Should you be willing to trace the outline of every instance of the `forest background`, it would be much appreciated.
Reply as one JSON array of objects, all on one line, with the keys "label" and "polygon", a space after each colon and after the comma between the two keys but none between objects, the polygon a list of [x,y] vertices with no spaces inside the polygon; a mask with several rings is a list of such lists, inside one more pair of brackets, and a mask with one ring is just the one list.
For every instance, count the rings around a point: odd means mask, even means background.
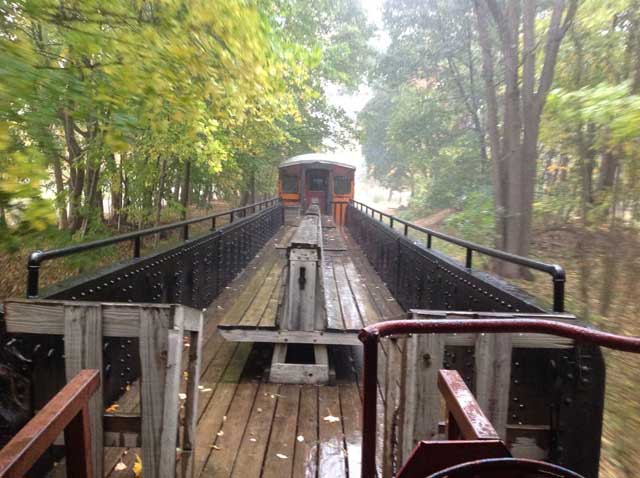
[{"label": "forest background", "polygon": [[[393,212],[486,245],[562,264],[568,271],[568,310],[608,330],[639,335],[640,211],[640,3],[636,0],[386,0],[382,14],[386,48],[372,48],[374,29],[357,0],[204,0],[124,1],[0,0],[0,284],[0,297],[24,294],[24,259],[30,250],[86,241],[273,196],[278,162],[292,155],[361,143],[369,178],[387,189],[385,196],[367,198],[381,204],[402,196],[403,206]],[[640,446],[629,431],[640,429],[640,391],[637,360],[609,354],[606,418],[603,440],[602,476],[632,476],[640,466]],[[45,268],[45,283],[106,264],[127,253],[115,246],[98,255],[87,253]],[[370,88],[371,98],[354,123],[343,108],[330,101],[330,90],[356,91],[363,83]],[[484,267],[506,277],[543,300],[548,288],[542,279],[501,264],[485,262]],[[455,256],[459,252],[436,242],[435,246]],[[145,247],[158,247],[158,238],[150,238]]]}]

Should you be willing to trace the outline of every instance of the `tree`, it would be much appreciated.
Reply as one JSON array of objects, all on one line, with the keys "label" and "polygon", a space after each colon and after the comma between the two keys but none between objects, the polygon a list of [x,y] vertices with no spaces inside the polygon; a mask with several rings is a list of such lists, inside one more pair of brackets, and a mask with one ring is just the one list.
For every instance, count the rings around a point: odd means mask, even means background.
[{"label": "tree", "polygon": [[[487,113],[487,130],[494,172],[493,177],[498,233],[498,247],[512,253],[525,256],[529,253],[540,125],[542,111],[551,87],[560,45],[575,15],[578,5],[577,0],[554,0],[549,8],[536,1],[507,1],[503,5],[494,0],[474,0],[474,10],[477,22],[479,44],[482,51],[483,76],[485,88],[484,96]],[[524,273],[519,266],[503,263],[500,268],[502,275],[515,276]],[[536,32],[536,18],[542,18],[548,24],[545,35]],[[498,58],[502,68],[502,77],[499,82],[495,71]],[[544,45],[543,59],[538,61],[538,45]]]}]

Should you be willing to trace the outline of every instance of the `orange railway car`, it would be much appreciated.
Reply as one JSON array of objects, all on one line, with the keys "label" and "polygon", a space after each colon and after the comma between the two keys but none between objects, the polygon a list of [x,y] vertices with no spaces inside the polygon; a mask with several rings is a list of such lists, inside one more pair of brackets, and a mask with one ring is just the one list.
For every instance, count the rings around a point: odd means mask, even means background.
[{"label": "orange railway car", "polygon": [[344,224],[346,204],[354,198],[354,185],[355,167],[343,162],[335,160],[333,155],[316,153],[295,156],[282,162],[279,167],[278,193],[285,207],[305,210],[315,198],[319,204],[323,214],[332,215],[336,223],[340,225]]}]

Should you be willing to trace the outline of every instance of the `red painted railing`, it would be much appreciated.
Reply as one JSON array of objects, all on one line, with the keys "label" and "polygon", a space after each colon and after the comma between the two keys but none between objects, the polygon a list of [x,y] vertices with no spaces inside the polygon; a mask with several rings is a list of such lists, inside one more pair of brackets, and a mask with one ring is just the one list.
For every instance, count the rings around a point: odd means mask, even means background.
[{"label": "red painted railing", "polygon": [[91,455],[91,432],[89,424],[89,400],[99,387],[100,377],[98,370],[82,370],[57,394],[45,406],[39,413],[24,426],[0,452],[0,478],[20,478],[26,475],[35,462],[64,430],[65,439],[67,478],[93,478]]}]

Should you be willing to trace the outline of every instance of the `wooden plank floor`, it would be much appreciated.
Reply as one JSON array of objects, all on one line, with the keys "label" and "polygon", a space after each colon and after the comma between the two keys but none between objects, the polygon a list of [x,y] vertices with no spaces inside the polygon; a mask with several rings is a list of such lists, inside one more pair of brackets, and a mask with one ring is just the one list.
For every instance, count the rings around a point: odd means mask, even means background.
[{"label": "wooden plank floor", "polygon": [[[359,384],[361,368],[361,348],[356,346],[338,346],[330,348],[331,357],[336,367],[336,385],[330,386],[270,384],[266,380],[273,344],[226,342],[220,334],[217,326],[229,312],[244,307],[240,302],[261,300],[268,304],[281,284],[273,285],[269,299],[256,295],[247,300],[245,292],[261,273],[263,283],[281,262],[282,252],[279,248],[291,234],[291,227],[285,227],[266,246],[247,268],[206,311],[199,399],[195,462],[196,477],[218,477],[330,477],[360,477],[361,418],[362,402]],[[341,238],[350,251],[339,258],[344,272],[358,277],[357,293],[353,297],[355,308],[362,307],[362,296],[368,297],[371,313],[375,312],[381,320],[398,312],[399,308],[373,270],[366,267],[365,258],[346,235]],[[112,477],[133,477],[132,465],[137,449],[111,449],[106,455],[108,463],[105,467]],[[137,408],[135,401],[126,395],[121,402],[128,411]],[[381,423],[384,418],[383,405],[379,399]],[[353,259],[346,263],[342,262],[347,255]],[[138,385],[133,383],[132,394]]]},{"label": "wooden plank floor", "polygon": [[[361,260],[359,251],[347,249],[345,233],[341,228],[332,227],[323,229],[325,246],[321,260],[322,284],[326,316],[326,329],[322,332],[289,331],[278,328],[277,320],[281,315],[287,281],[287,272],[285,246],[296,227],[287,226],[276,248],[276,252],[257,264],[255,272],[237,298],[232,308],[225,313],[218,328],[227,340],[251,342],[285,342],[360,345],[356,335],[363,327],[384,320],[388,312],[388,307],[379,308],[375,304],[377,291],[370,291],[366,284],[379,282],[378,278],[370,278],[373,270],[356,267],[355,261]],[[333,248],[325,248],[330,238]]]}]

